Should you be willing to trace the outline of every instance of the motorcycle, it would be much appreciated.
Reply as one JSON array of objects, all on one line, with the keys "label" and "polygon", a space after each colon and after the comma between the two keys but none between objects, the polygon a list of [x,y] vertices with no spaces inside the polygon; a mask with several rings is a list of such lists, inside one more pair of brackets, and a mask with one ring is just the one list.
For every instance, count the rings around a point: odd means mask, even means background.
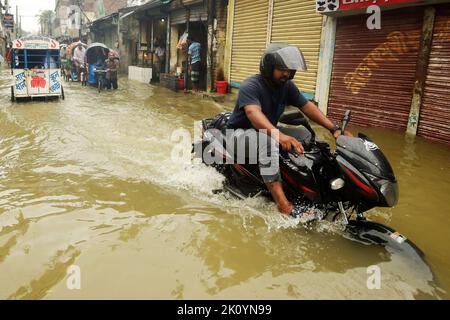
[{"label": "motorcycle", "polygon": [[[319,220],[329,220],[340,223],[347,236],[362,243],[380,245],[424,258],[424,253],[412,242],[400,233],[385,225],[368,220],[363,214],[375,207],[392,207],[397,203],[399,195],[398,183],[390,163],[377,145],[366,135],[359,133],[358,137],[340,136],[336,139],[336,150],[332,152],[328,143],[316,139],[316,134],[307,120],[300,111],[283,114],[278,122],[286,125],[303,126],[309,133],[309,138],[302,142],[305,150],[303,155],[280,150],[279,163],[283,187],[289,200],[306,208],[313,207],[321,212]],[[224,190],[242,199],[260,195],[271,196],[261,177],[258,164],[242,164],[229,161],[229,155],[217,146],[223,146],[223,141],[219,141],[218,134],[222,136],[231,112],[224,112],[213,118],[201,120],[201,139],[193,143],[194,157],[201,157],[204,163],[205,156],[223,158],[222,162],[211,164],[226,177],[223,187]],[[351,112],[347,111],[342,120],[342,133],[351,119]]]}]

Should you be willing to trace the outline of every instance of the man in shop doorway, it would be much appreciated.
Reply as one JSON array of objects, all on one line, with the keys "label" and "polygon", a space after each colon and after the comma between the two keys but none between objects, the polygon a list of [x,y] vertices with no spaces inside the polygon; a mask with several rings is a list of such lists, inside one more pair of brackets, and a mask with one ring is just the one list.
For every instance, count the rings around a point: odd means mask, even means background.
[{"label": "man in shop doorway", "polygon": [[190,34],[187,39],[188,49],[188,63],[191,75],[192,88],[194,92],[199,92],[199,85],[201,66],[201,44],[194,39]]},{"label": "man in shop doorway", "polygon": [[154,55],[154,61],[155,73],[158,79],[159,79],[161,71],[162,73],[164,68],[165,54],[165,49],[163,46],[163,42],[160,40],[156,40],[155,44]]}]

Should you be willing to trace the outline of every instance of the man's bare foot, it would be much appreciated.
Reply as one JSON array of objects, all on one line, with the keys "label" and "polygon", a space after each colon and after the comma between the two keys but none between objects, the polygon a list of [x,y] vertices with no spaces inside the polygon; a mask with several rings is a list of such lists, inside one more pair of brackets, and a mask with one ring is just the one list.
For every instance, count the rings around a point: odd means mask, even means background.
[{"label": "man's bare foot", "polygon": [[300,223],[305,224],[312,221],[321,219],[319,212],[312,208],[306,208],[298,207],[299,206],[295,207],[291,214],[294,218],[299,218]]},{"label": "man's bare foot", "polygon": [[294,207],[291,202],[286,202],[288,203],[278,205],[278,209],[281,213],[289,215],[291,214],[292,210]]}]

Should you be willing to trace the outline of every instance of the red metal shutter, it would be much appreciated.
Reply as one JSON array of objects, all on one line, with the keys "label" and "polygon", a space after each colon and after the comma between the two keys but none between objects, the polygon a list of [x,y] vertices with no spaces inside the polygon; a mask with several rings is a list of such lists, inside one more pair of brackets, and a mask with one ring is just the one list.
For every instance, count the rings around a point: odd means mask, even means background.
[{"label": "red metal shutter", "polygon": [[423,17],[423,8],[408,8],[381,13],[381,30],[369,30],[366,26],[367,15],[362,15],[339,18],[337,23],[335,51],[328,109],[329,116],[336,120],[340,119],[346,109],[351,109],[353,113],[352,124],[362,126],[368,126],[398,129],[405,129],[410,110]]},{"label": "red metal shutter", "polygon": [[418,130],[418,135],[434,140],[450,144],[450,5],[436,7],[436,16],[433,34],[433,38],[423,99],[420,114]]}]

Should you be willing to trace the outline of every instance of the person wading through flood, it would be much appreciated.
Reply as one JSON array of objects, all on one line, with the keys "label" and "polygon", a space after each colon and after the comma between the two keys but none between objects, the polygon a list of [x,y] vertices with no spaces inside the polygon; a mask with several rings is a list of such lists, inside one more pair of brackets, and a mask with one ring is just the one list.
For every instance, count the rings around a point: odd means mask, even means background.
[{"label": "person wading through flood", "polygon": [[[296,47],[283,43],[273,43],[268,46],[260,61],[260,74],[249,77],[241,85],[235,108],[227,124],[227,129],[235,129],[235,146],[243,145],[247,151],[252,147],[245,137],[250,129],[260,133],[257,146],[258,163],[261,175],[280,212],[295,217],[300,217],[304,222],[314,219],[312,212],[302,213],[301,207],[295,206],[288,200],[283,190],[278,162],[279,156],[279,145],[286,151],[294,151],[298,154],[302,154],[304,150],[301,142],[309,137],[308,130],[301,128],[285,128],[276,126],[286,106],[290,105],[298,108],[310,119],[330,131],[335,138],[342,134],[339,126],[330,120],[311,102],[302,95],[292,80],[297,70],[306,71],[306,63],[300,50]],[[352,135],[346,130],[345,135]],[[275,169],[271,165],[276,163]]]},{"label": "person wading through flood", "polygon": [[107,89],[111,89],[111,86],[114,90],[118,89],[118,76],[119,62],[112,52],[109,52],[108,57],[108,58],[105,62],[107,68],[106,79],[106,85],[105,85]]},{"label": "person wading through flood", "polygon": [[8,45],[7,53],[6,58],[7,59],[8,67],[11,67],[12,61],[12,45]]},{"label": "person wading through flood", "polygon": [[77,42],[77,46],[74,50],[73,57],[73,62],[77,76],[77,79],[81,79],[80,78],[81,69],[85,66],[85,61],[86,49],[81,41]]}]

